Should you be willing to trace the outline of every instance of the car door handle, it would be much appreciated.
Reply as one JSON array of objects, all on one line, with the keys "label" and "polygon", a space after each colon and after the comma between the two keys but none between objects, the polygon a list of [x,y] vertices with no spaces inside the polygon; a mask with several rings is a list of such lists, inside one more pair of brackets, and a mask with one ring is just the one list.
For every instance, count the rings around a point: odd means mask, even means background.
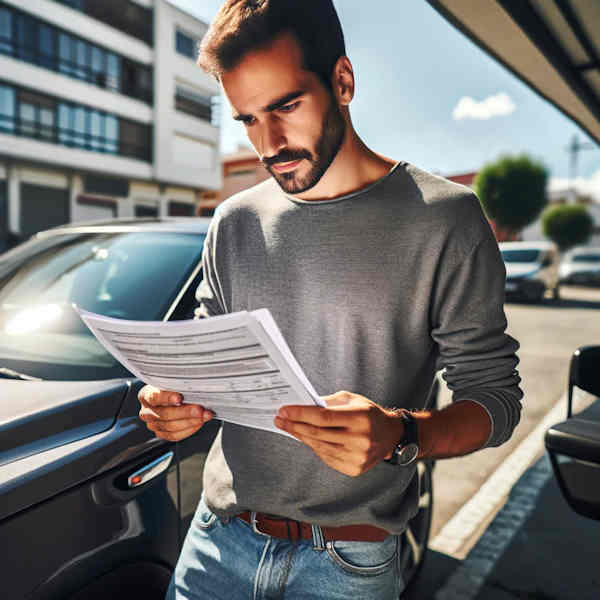
[{"label": "car door handle", "polygon": [[146,483],[166,470],[170,465],[174,455],[173,451],[170,451],[139,469],[130,475],[127,480],[128,486],[130,488],[134,488]]}]

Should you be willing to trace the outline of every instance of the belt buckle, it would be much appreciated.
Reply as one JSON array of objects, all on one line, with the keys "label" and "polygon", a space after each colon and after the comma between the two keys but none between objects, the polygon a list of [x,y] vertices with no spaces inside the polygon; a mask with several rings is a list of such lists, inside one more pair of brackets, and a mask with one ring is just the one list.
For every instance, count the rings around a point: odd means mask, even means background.
[{"label": "belt buckle", "polygon": [[257,526],[257,517],[256,519],[257,514],[255,511],[251,511],[250,514],[250,520],[252,529],[255,533],[266,537],[270,537],[269,535],[259,530]]}]

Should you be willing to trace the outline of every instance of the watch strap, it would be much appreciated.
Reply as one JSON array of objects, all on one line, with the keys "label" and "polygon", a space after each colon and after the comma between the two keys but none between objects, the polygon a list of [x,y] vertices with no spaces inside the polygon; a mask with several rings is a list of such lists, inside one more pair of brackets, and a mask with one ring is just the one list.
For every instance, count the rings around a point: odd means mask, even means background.
[{"label": "watch strap", "polygon": [[392,456],[388,459],[384,459],[385,461],[395,465],[399,463],[398,458],[403,448],[410,444],[419,446],[418,435],[418,428],[417,421],[411,413],[406,409],[400,409],[399,412],[403,421],[404,429],[404,433],[402,438],[394,449]]}]

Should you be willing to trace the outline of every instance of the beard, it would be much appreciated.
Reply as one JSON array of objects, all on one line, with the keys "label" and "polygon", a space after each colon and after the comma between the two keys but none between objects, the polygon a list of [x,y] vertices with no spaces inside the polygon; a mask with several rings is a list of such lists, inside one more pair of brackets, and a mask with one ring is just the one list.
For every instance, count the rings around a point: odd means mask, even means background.
[{"label": "beard", "polygon": [[[276,156],[263,161],[266,168],[285,193],[298,194],[310,189],[318,183],[335,158],[344,140],[346,125],[344,118],[333,96],[329,107],[323,118],[320,136],[316,144],[314,154],[305,149],[294,150],[290,149],[283,150]],[[271,168],[272,164],[291,161],[305,158],[311,166],[308,173],[300,177],[295,171],[278,173]]]}]

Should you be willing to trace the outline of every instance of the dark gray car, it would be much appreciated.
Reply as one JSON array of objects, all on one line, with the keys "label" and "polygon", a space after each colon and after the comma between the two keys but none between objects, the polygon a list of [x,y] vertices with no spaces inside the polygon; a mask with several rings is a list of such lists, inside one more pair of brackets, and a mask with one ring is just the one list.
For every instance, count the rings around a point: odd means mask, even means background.
[{"label": "dark gray car", "polygon": [[[137,392],[144,385],[104,350],[71,307],[72,302],[87,310],[117,318],[141,320],[191,319],[196,304],[194,294],[202,276],[201,255],[209,218],[126,220],[65,226],[43,232],[0,256],[0,530],[2,597],[9,599],[162,599],[199,498],[205,457],[220,423],[210,422],[198,433],[175,445],[155,437],[138,417]],[[428,539],[432,505],[430,463],[422,463],[418,470],[421,481],[421,507],[408,528],[403,563],[407,581],[413,578],[422,563]],[[433,386],[430,404],[437,400],[437,386]]]}]

